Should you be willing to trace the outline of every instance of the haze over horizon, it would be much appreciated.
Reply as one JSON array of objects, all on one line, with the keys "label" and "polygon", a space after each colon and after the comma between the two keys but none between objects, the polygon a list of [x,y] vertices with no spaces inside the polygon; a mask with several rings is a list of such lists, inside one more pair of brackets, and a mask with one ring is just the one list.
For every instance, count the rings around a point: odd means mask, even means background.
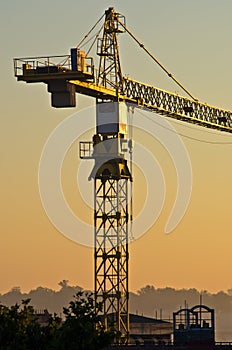
[{"label": "haze over horizon", "polygon": [[[55,289],[58,281],[65,277],[74,285],[76,280],[84,289],[93,289],[94,274],[93,249],[73,242],[65,237],[51,224],[41,204],[38,186],[38,170],[42,149],[52,131],[69,116],[93,105],[93,99],[77,95],[77,108],[60,110],[51,108],[49,95],[45,85],[18,83],[14,77],[13,57],[41,56],[69,54],[70,47],[75,47],[109,6],[114,6],[116,10],[126,16],[126,24],[156,57],[200,100],[231,111],[231,64],[232,48],[230,44],[232,0],[175,1],[147,0],[142,3],[137,0],[116,0],[94,3],[90,0],[83,2],[72,0],[66,5],[59,0],[41,1],[37,3],[27,0],[17,1],[0,2],[0,15],[1,75],[0,84],[1,108],[1,213],[1,241],[2,251],[0,256],[1,272],[0,293],[4,293],[15,286],[21,286],[23,291],[28,291],[40,285]],[[185,215],[174,231],[168,235],[163,232],[175,199],[177,188],[176,171],[169,154],[157,140],[143,140],[161,166],[166,183],[165,202],[160,216],[147,233],[130,244],[129,278],[131,291],[136,291],[143,286],[153,285],[157,287],[190,288],[215,292],[232,288],[231,271],[231,190],[232,165],[230,161],[232,140],[230,135],[174,121],[170,122],[181,136],[189,155],[193,173],[193,183],[191,199]],[[178,88],[170,84],[158,67],[133,44],[128,36],[123,34],[120,47],[123,73],[136,80],[182,94]],[[62,171],[62,184],[67,201],[75,214],[81,214],[84,220],[92,222],[91,208],[82,209],[83,203],[77,184],[77,172],[81,162],[78,158],[77,143],[67,153]],[[145,180],[157,181],[153,174],[142,174],[142,169],[135,169],[134,198],[135,213],[139,213],[145,201]]]},{"label": "haze over horizon", "polygon": [[[130,313],[158,319],[161,318],[166,321],[172,322],[172,314],[182,307],[186,307],[190,308],[199,304],[201,299],[202,304],[214,309],[216,318],[216,341],[231,341],[232,304],[232,289],[225,293],[221,292],[214,294],[203,291],[200,293],[194,289],[186,289],[178,290],[171,288],[156,288],[153,286],[148,285],[141,288],[135,293],[130,292]],[[47,309],[49,313],[54,314],[61,315],[64,308],[72,301],[75,294],[84,290],[78,285],[72,285],[66,280],[62,280],[58,284],[60,289],[56,291],[50,288],[46,288],[39,286],[27,293],[23,293],[19,287],[14,288],[6,294],[0,295],[1,304],[10,307],[16,303],[21,304],[22,300],[26,300],[30,299],[30,304],[38,312]]]}]

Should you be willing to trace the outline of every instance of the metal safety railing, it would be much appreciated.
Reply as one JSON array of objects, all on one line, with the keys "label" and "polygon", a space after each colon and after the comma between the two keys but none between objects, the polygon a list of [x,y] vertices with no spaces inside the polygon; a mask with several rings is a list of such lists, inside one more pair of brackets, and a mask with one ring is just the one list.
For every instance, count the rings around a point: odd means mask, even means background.
[{"label": "metal safety railing", "polygon": [[[62,55],[58,56],[41,56],[37,57],[17,58],[14,59],[14,74],[16,77],[25,75],[36,74],[50,74],[66,72],[72,71],[72,66],[71,55]],[[86,74],[94,75],[94,71],[93,58],[89,57],[85,57],[85,64],[82,68],[82,72]]]},{"label": "metal safety railing", "polygon": [[94,150],[93,146],[93,142],[89,141],[83,142],[83,141],[79,143],[79,157],[82,159],[92,159],[93,157],[93,150]]},{"label": "metal safety railing", "polygon": [[64,55],[60,56],[49,56],[43,57],[45,56],[38,57],[16,58],[14,60],[14,70],[15,76],[23,75],[25,72],[25,70],[39,70],[41,68],[47,67],[48,73],[49,71],[51,72],[55,70],[54,67],[58,69],[71,70],[71,62],[70,55]]}]

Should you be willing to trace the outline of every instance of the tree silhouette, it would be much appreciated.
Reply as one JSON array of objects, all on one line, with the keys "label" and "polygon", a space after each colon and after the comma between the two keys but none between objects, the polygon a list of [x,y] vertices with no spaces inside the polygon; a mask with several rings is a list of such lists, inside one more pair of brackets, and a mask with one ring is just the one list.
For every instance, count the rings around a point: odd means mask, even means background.
[{"label": "tree silhouette", "polygon": [[59,282],[58,285],[62,288],[66,288],[68,285],[69,280],[63,280]]},{"label": "tree silhouette", "polygon": [[101,322],[101,316],[97,315],[96,308],[100,311],[101,307],[100,303],[95,304],[92,293],[88,293],[78,292],[75,296],[73,301],[70,301],[69,306],[63,309],[65,318],[63,322],[60,318],[55,315],[50,317],[46,326],[40,325],[33,307],[29,305],[30,299],[23,300],[21,304],[16,304],[10,307],[0,305],[0,350],[74,350],[95,350],[102,349],[113,341],[115,335],[113,331],[106,331]]},{"label": "tree silhouette", "polygon": [[3,350],[45,350],[47,345],[48,345],[56,331],[61,321],[62,320],[56,317],[50,319],[48,326],[43,327],[38,323],[35,312],[33,307],[29,305],[30,299],[25,299],[27,300],[23,300],[21,304],[16,304],[10,307],[0,305],[0,349]]},{"label": "tree silhouette", "polygon": [[56,341],[57,349],[64,350],[87,350],[98,350],[102,349],[108,345],[113,341],[115,335],[113,330],[107,331],[104,328],[101,322],[101,316],[96,313],[97,308],[100,312],[102,306],[99,302],[95,304],[93,294],[88,292],[84,293],[80,291],[75,295],[74,300],[70,302],[68,307],[63,309],[64,310],[65,320],[62,326],[58,331],[58,335]]}]

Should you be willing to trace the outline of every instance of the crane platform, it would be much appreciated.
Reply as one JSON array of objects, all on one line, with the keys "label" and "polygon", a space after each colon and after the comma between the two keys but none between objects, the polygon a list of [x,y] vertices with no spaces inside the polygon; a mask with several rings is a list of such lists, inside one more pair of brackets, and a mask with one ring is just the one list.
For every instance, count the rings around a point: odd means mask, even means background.
[{"label": "crane platform", "polygon": [[[45,83],[51,80],[65,80],[94,81],[94,69],[93,62],[92,58],[88,58],[84,56],[80,56],[80,62],[82,58],[83,63],[78,65],[74,66],[72,60],[72,55],[63,55],[59,56],[34,57],[22,58],[14,58],[14,72],[16,77],[18,81],[24,81],[28,83],[39,82],[43,82]],[[78,60],[78,53],[77,58]]]}]

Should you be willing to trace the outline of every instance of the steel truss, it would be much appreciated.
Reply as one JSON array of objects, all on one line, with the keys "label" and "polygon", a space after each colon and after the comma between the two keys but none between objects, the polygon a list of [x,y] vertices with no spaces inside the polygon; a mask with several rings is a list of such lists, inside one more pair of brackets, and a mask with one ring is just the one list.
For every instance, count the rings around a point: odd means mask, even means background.
[{"label": "steel truss", "polygon": [[184,121],[191,122],[203,126],[223,131],[232,132],[232,112],[215,107],[172,93],[126,78],[123,79],[124,85],[125,101],[135,102],[140,105],[153,110],[159,114]]},{"label": "steel truss", "polygon": [[118,20],[119,17],[123,22],[125,17],[115,12],[113,8],[109,8],[109,10],[105,11],[105,19],[104,26],[103,37],[98,39],[98,50],[97,52],[100,57],[99,70],[97,80],[97,84],[106,88],[113,88],[117,94],[123,90],[123,79],[119,55],[119,51],[117,34],[124,32],[119,23]]},{"label": "steel truss", "polygon": [[95,178],[95,215],[94,219],[95,225],[95,294],[96,302],[103,302],[103,314],[104,324],[107,330],[112,326],[121,333],[120,342],[125,344],[128,338],[129,330],[128,295],[128,220],[129,216],[128,209],[128,179],[122,178],[118,179],[107,178]]}]

